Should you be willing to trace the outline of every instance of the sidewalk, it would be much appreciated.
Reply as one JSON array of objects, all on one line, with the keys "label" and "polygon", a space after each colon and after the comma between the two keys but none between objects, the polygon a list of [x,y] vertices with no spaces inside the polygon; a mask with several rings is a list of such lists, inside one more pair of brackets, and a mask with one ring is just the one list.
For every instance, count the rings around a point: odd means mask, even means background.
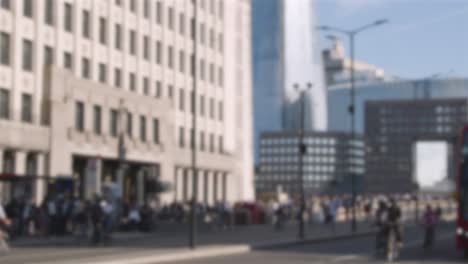
[{"label": "sidewalk", "polygon": [[330,227],[318,224],[311,226],[306,226],[306,241],[297,241],[297,225],[288,225],[283,231],[276,231],[270,226],[265,225],[261,226],[236,227],[232,229],[218,232],[204,230],[199,233],[197,241],[197,250],[191,250],[187,249],[188,235],[186,228],[181,228],[177,231],[164,231],[147,234],[132,233],[128,234],[116,234],[112,246],[89,247],[87,243],[79,243],[69,238],[53,238],[48,241],[44,239],[40,240],[20,241],[13,243],[13,250],[7,255],[0,258],[0,263],[68,263],[72,264],[93,263],[105,264],[110,263],[127,263],[131,264],[168,262],[233,254],[245,253],[255,249],[261,249],[298,243],[320,241],[328,239],[341,239],[355,235],[367,235],[372,234],[372,229],[369,224],[360,223],[358,227],[359,232],[351,235],[349,223],[341,223],[336,225],[335,233]]}]

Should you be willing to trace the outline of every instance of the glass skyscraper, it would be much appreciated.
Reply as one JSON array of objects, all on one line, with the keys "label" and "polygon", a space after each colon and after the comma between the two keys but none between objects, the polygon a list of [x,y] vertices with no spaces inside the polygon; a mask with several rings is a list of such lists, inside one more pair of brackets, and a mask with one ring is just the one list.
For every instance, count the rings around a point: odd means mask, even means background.
[{"label": "glass skyscraper", "polygon": [[301,89],[306,89],[307,83],[314,85],[311,90],[307,91],[305,101],[305,130],[325,130],[327,126],[327,107],[326,92],[320,47],[316,29],[317,24],[315,15],[314,0],[252,0],[252,23],[254,82],[254,103],[256,158],[258,162],[258,145],[261,132],[297,130],[300,124],[299,113],[299,91],[294,90],[294,84],[298,84]]}]

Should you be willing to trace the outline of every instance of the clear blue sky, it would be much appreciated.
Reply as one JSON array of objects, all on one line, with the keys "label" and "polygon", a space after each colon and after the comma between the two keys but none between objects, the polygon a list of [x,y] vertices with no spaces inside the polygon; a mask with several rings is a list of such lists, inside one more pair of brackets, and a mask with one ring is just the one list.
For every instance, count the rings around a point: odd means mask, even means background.
[{"label": "clear blue sky", "polygon": [[[316,0],[319,24],[351,29],[358,27],[378,19],[386,18],[390,20],[389,24],[362,33],[357,37],[356,52],[356,58],[378,66],[385,69],[388,73],[407,78],[420,78],[439,73],[443,73],[449,76],[461,76],[468,77],[468,0]],[[324,36],[329,33],[321,32],[322,40],[322,48],[328,47],[330,43]],[[344,44],[348,45],[347,38],[342,37]]]}]

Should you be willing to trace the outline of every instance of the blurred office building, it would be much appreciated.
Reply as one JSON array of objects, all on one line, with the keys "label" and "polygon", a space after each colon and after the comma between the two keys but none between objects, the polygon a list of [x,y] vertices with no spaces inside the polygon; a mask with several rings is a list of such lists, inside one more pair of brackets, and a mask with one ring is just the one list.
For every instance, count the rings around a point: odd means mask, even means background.
[{"label": "blurred office building", "polygon": [[362,190],[362,182],[365,166],[365,149],[362,137],[351,138],[350,133],[316,132],[305,132],[303,140],[306,150],[303,159],[303,172],[301,180],[300,167],[300,154],[299,150],[300,138],[298,132],[270,132],[261,134],[260,153],[260,171],[256,178],[256,190],[258,199],[268,199],[276,196],[278,191],[286,192],[291,198],[298,197],[302,185],[306,195],[327,194],[336,194],[351,193],[351,175],[355,175],[357,189]]},{"label": "blurred office building", "polygon": [[[114,185],[124,200],[142,202],[153,197],[162,202],[188,201],[192,198],[193,180],[191,165],[191,150],[196,144],[198,173],[198,196],[202,202],[250,200],[254,199],[253,176],[251,42],[251,1],[188,1],[154,0],[110,1],[103,0],[33,1],[1,0],[0,5],[0,152],[0,191],[4,199],[27,194],[39,202],[48,192],[69,192],[89,199],[105,185]],[[199,116],[196,132],[191,124],[194,112]],[[168,191],[154,197],[155,192],[162,189]],[[197,85],[197,94],[193,88],[194,80]]]},{"label": "blurred office building", "polygon": [[[468,98],[468,79],[460,78],[447,78],[443,79],[402,80],[384,82],[376,82],[360,84],[356,86],[355,110],[356,116],[356,131],[361,134],[364,133],[365,103],[374,100],[420,100],[441,99]],[[350,83],[338,85],[330,86],[328,90],[328,124],[329,130],[334,131],[350,132],[351,128],[351,119],[348,110],[350,99]]]},{"label": "blurred office building", "polygon": [[326,91],[320,46],[317,30],[317,19],[315,12],[314,0],[252,0],[253,83],[254,91],[255,147],[256,151],[255,157],[258,164],[260,137],[261,133],[269,131],[278,131],[299,129],[299,98],[300,92],[294,88],[295,84],[299,85],[299,90],[306,89],[309,83],[313,86],[306,92],[305,107],[305,129],[309,131],[315,130],[322,131],[327,128],[327,108]]},{"label": "blurred office building", "polygon": [[[447,176],[445,180],[455,180],[457,138],[462,128],[468,121],[468,96],[463,99],[456,98],[448,99],[408,100],[386,100],[368,101],[365,105],[365,128],[366,150],[366,175],[365,179],[366,191],[370,192],[383,193],[387,192],[391,193],[415,191],[419,189],[416,177],[418,159],[416,149],[417,144],[421,142],[442,142],[447,144],[448,150],[445,157],[447,166],[442,174]],[[427,174],[437,174],[441,168],[434,167],[428,170]],[[430,178],[435,175],[424,175],[423,177]],[[426,166],[436,166],[436,164],[426,164]],[[435,152],[429,155],[434,156]]]}]

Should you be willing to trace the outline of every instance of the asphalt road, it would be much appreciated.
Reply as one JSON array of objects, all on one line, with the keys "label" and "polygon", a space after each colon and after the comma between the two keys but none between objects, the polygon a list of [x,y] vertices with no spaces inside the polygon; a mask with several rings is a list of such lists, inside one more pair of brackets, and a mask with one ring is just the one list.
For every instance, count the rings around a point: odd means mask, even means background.
[{"label": "asphalt road", "polygon": [[[382,259],[378,259],[374,257],[374,237],[362,237],[359,238],[312,244],[267,250],[256,251],[248,254],[237,255],[186,262],[181,262],[178,264],[236,264],[240,263],[271,264],[282,264],[287,263],[293,264],[312,263],[321,264],[344,263],[348,264],[369,263],[387,263]],[[454,225],[447,225],[449,226],[439,227],[437,235],[437,240],[434,247],[431,251],[426,251],[422,249],[422,230],[418,228],[413,228],[406,230],[404,236],[405,244],[397,263],[428,263],[432,264],[445,263],[466,263],[462,253],[456,250],[454,238]]]}]

